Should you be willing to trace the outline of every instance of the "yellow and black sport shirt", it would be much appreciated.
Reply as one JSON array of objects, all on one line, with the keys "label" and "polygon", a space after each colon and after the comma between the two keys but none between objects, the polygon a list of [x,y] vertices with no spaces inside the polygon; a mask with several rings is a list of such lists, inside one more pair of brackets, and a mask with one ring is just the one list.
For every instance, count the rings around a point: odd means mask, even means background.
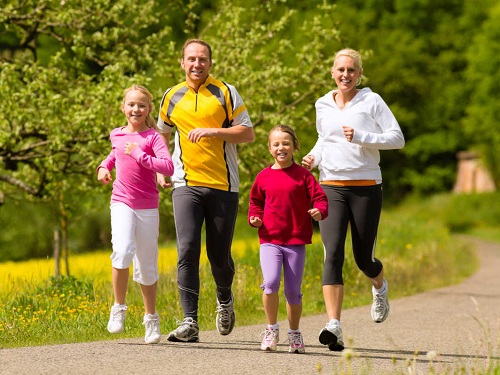
[{"label": "yellow and black sport shirt", "polygon": [[187,136],[190,130],[197,128],[226,128],[238,125],[253,127],[242,98],[233,86],[208,76],[204,84],[195,92],[185,81],[167,90],[162,98],[158,121],[158,127],[162,133],[171,133],[175,126],[175,147],[172,156],[175,169],[174,174],[171,179],[174,188],[182,186],[200,186],[234,192],[239,192],[239,181],[236,145],[224,141],[216,137],[205,137],[195,144],[189,141]]}]

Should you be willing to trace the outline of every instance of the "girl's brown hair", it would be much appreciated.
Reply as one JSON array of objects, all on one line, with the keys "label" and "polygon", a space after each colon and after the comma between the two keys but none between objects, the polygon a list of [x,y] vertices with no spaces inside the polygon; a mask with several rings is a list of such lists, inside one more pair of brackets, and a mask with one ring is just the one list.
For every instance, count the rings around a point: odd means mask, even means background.
[{"label": "girl's brown hair", "polygon": [[[299,141],[292,127],[282,124],[280,124],[275,126],[270,130],[269,135],[273,132],[275,131],[279,131],[287,133],[291,136],[293,142],[294,150],[299,151]],[[268,147],[269,145],[269,139],[268,141]]]},{"label": "girl's brown hair", "polygon": [[212,61],[212,51],[211,47],[208,43],[203,40],[199,39],[188,39],[184,44],[182,48],[182,59],[184,59],[184,53],[187,46],[194,43],[199,44],[205,46],[208,50],[209,57],[209,61]]}]

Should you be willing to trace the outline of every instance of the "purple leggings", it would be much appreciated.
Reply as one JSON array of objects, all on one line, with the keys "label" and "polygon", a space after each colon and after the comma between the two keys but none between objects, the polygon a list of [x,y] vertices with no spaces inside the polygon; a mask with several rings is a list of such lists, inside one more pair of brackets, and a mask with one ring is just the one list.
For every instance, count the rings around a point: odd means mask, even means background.
[{"label": "purple leggings", "polygon": [[301,286],[304,270],[306,251],[306,245],[279,245],[267,243],[260,245],[260,263],[264,280],[261,287],[265,294],[269,294],[278,292],[280,284],[282,266],[284,271],[284,294],[286,299],[289,304],[300,304],[302,299]]}]

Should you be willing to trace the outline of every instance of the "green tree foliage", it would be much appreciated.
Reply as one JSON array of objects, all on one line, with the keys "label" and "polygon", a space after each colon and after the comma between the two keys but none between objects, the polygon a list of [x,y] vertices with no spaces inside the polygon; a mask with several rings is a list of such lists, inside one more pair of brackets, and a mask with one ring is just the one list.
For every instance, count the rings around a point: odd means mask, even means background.
[{"label": "green tree foliage", "polygon": [[488,13],[486,18],[475,35],[471,44],[468,48],[466,56],[468,64],[465,73],[465,78],[470,90],[470,100],[466,109],[466,115],[463,121],[463,129],[470,143],[470,148],[480,152],[493,176],[497,186],[500,186],[500,108],[499,104],[500,96],[498,85],[500,78],[500,3],[496,3]]},{"label": "green tree foliage", "polygon": [[[364,68],[367,80],[363,83],[381,94],[396,115],[406,137],[407,144],[401,152],[381,152],[386,193],[405,192],[428,193],[450,190],[456,179],[456,152],[471,147],[470,138],[462,131],[460,124],[467,109],[470,93],[468,83],[464,78],[464,72],[468,64],[466,52],[471,45],[474,36],[483,32],[477,25],[481,25],[493,1],[453,0],[389,0],[385,1],[337,0],[337,6],[344,19],[339,28],[343,44],[366,52]],[[491,61],[499,61],[493,57]]]},{"label": "green tree foliage", "polygon": [[[84,202],[104,190],[109,197],[110,189],[98,188],[95,179],[95,166],[109,151],[108,131],[124,122],[119,106],[124,88],[135,82],[143,83],[150,88],[158,99],[166,88],[185,78],[179,65],[180,47],[186,38],[203,37],[212,44],[214,51],[214,75],[236,85],[245,100],[256,125],[257,141],[241,148],[242,206],[246,207],[245,195],[256,173],[270,161],[266,145],[267,130],[282,121],[314,133],[314,121],[310,114],[313,102],[330,68],[323,52],[340,47],[334,38],[325,39],[321,33],[326,24],[333,30],[330,14],[332,6],[320,4],[315,15],[303,20],[282,1],[257,2],[244,7],[227,0],[221,1],[214,9],[196,1],[174,3],[167,11],[154,1],[139,4],[128,0],[84,2],[26,1],[22,3],[11,0],[1,15],[0,41],[11,46],[1,56],[1,96],[5,109],[0,115],[2,126],[0,130],[0,188],[7,194],[52,202],[60,217],[60,225],[65,231],[79,210],[89,206]],[[182,40],[174,40],[171,25],[180,25],[177,17],[183,18]],[[302,33],[307,44],[294,44],[292,38],[295,33]],[[169,201],[164,199],[163,204],[169,209]]]},{"label": "green tree foliage", "polygon": [[[314,145],[316,138],[314,101],[335,86],[329,74],[334,53],[342,47],[360,49],[364,58],[365,85],[381,95],[398,118],[408,143],[402,151],[381,152],[386,198],[401,198],[410,191],[424,193],[449,190],[454,182],[456,170],[456,152],[472,147],[482,151],[498,179],[498,112],[494,84],[498,66],[498,5],[496,0],[342,0],[335,1],[262,0],[174,0],[166,4],[158,1],[106,0],[6,0],[0,15],[0,99],[4,106],[0,114],[0,198],[49,202],[57,214],[58,226],[70,231],[76,220],[88,220],[109,201],[110,187],[103,187],[96,182],[95,168],[109,150],[109,131],[125,122],[119,108],[124,89],[133,83],[145,84],[159,103],[164,90],[185,78],[179,63],[181,46],[187,38],[202,37],[213,46],[213,75],[236,86],[246,103],[255,126],[256,142],[240,145],[241,207],[246,210],[249,188],[257,172],[272,161],[267,149],[267,132],[277,123],[287,123],[295,128],[302,145],[297,161]],[[171,238],[174,234],[169,191],[162,191],[162,235]]]},{"label": "green tree foliage", "polygon": [[134,82],[148,83],[145,73],[151,65],[160,46],[165,49],[163,42],[167,28],[156,34],[147,30],[158,22],[153,9],[155,3],[151,1],[140,4],[129,0],[111,2],[105,1],[19,1],[11,0],[4,8],[0,16],[0,38],[5,48],[0,56],[0,96],[4,109],[0,114],[0,188],[7,196],[21,196],[26,199],[50,202],[56,210],[63,243],[63,251],[67,251],[67,236],[68,226],[76,209],[84,206],[74,201],[82,200],[96,192],[95,175],[96,159],[101,158],[109,148],[107,137],[109,130],[124,122],[119,106],[124,88]]}]

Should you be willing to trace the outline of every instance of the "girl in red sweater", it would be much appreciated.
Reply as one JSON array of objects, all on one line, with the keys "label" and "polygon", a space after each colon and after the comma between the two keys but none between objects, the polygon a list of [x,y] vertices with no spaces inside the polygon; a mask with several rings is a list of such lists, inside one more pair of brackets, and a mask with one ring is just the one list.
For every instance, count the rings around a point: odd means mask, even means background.
[{"label": "girl in red sweater", "polygon": [[272,351],[277,350],[279,335],[278,315],[279,299],[278,293],[282,267],[284,272],[284,292],[287,303],[289,349],[290,353],[304,353],[305,349],[302,335],[299,328],[299,324],[302,311],[302,299],[301,286],[304,269],[306,244],[312,243],[313,226],[311,218],[318,221],[328,217],[328,202],[325,193],[313,175],[305,168],[295,163],[293,157],[293,152],[299,150],[299,142],[293,129],[286,125],[277,125],[269,132],[268,147],[275,163],[268,166],[258,174],[251,189],[248,221],[251,226],[257,227],[260,240],[260,263],[263,275],[263,303],[267,321],[267,325],[261,345],[261,350]]}]

